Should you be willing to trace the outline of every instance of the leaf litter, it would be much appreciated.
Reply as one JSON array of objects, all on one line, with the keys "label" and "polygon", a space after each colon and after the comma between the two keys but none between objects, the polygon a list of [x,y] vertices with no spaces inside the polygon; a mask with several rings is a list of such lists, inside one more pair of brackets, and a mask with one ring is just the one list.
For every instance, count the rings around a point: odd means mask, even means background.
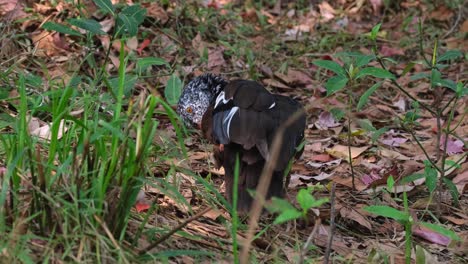
[{"label": "leaf litter", "polygon": [[[306,128],[306,144],[303,156],[292,168],[288,197],[293,197],[298,190],[306,186],[337,184],[337,196],[340,200],[336,205],[338,227],[331,245],[334,252],[349,260],[363,258],[374,250],[385,251],[401,261],[403,252],[399,247],[400,243],[389,235],[402,239],[401,225],[387,219],[383,221],[364,212],[361,208],[374,203],[375,194],[382,193],[382,199],[392,206],[396,204],[384,193],[401,194],[404,190],[410,194],[410,202],[416,204],[418,197],[429,195],[422,187],[424,180],[395,185],[390,191],[386,186],[389,175],[398,180],[422,172],[424,156],[407,131],[388,132],[378,142],[372,142],[368,136],[354,136],[350,146],[345,138],[347,128],[343,122],[335,119],[329,110],[342,103],[340,93],[313,105],[319,112],[309,113],[308,123],[316,125]],[[254,75],[271,90],[295,96],[304,102],[308,102],[311,90],[320,99],[325,96],[311,59],[295,60],[284,66],[284,61],[293,51],[284,46],[285,54],[277,54],[261,45],[252,45],[256,59],[247,62],[247,56],[238,56],[215,40],[212,32],[198,32],[191,39],[165,32],[162,25],[169,26],[176,16],[175,5],[169,7],[155,3],[143,3],[148,11],[147,15],[156,22],[157,30],[145,28],[146,37],[129,39],[125,44],[125,49],[142,57],[151,56],[162,56],[168,63],[180,65],[180,82],[196,73],[211,71],[218,73],[240,72],[240,76],[248,78],[246,72],[250,68],[262,69],[263,75]],[[274,36],[294,47],[299,47],[304,38],[319,38],[325,35],[317,26],[331,23],[330,31],[354,34],[370,31],[375,21],[369,20],[368,16],[381,16],[384,5],[381,1],[342,1],[343,7],[332,2],[322,1],[305,13],[294,5],[264,6],[258,13],[247,8],[238,17],[242,24],[252,26],[257,33],[243,35],[231,43],[245,39],[258,44],[260,36],[267,45],[282,45],[274,41]],[[168,193],[161,187],[147,186],[140,192],[136,209],[138,214],[146,213],[153,201],[159,207],[148,226],[170,228],[176,226],[180,219],[208,204],[202,188],[191,175],[180,172],[170,175],[171,167],[180,167],[210,178],[210,183],[221,190],[223,170],[216,170],[204,143],[197,142],[189,146],[188,161],[174,160],[165,162],[162,172],[170,184],[174,184],[178,193]],[[465,234],[461,246],[467,243],[467,214],[468,168],[466,161],[466,146],[461,139],[449,137],[446,143],[443,136],[438,147],[434,139],[437,127],[436,121],[425,111],[421,111],[420,127],[414,129],[431,156],[446,149],[453,163],[459,162],[447,172],[459,192],[460,208],[453,212],[442,212],[441,218],[447,221],[458,234]],[[213,209],[183,229],[190,237],[178,233],[157,249],[195,249],[206,250],[207,246],[221,254],[218,260],[231,260],[225,254],[231,242],[225,223],[231,221],[231,216],[222,209]],[[37,28],[30,36],[34,55],[47,60],[50,73],[62,68],[61,56],[71,60],[84,49],[69,36],[45,31],[39,27],[42,20],[23,21],[23,27]],[[393,94],[389,101],[389,94],[375,95],[371,100],[378,99],[358,114],[381,126],[389,125],[395,116],[400,116],[413,107],[399,94]],[[406,34],[417,33],[417,20],[408,21],[408,28],[398,27],[404,22],[402,17],[395,15],[395,20],[382,30],[380,49],[382,55],[409,61],[414,60],[412,47],[396,45],[392,35],[403,41]],[[283,249],[283,259],[293,262],[299,257],[294,242],[302,245],[314,226],[305,224],[301,227],[289,232],[284,225],[272,226],[261,238],[267,241],[269,246]],[[443,262],[457,254],[468,254],[463,246],[452,252],[446,237],[419,225],[413,232],[418,243],[430,245],[429,252],[434,258],[438,250],[450,250],[450,256],[438,258]],[[327,247],[330,225],[320,224],[317,234],[312,240],[320,256]],[[426,18],[446,23],[454,19],[455,13],[443,5],[426,14]],[[400,77],[399,81],[414,85],[408,93],[421,100],[428,100],[428,85]],[[102,46],[113,46],[109,56],[113,66],[106,70],[114,74],[119,67],[118,52],[120,43],[112,43],[104,36],[99,36]],[[50,124],[35,117],[30,122],[30,133],[48,140]],[[69,4],[62,3],[54,7],[45,2],[33,5],[36,12],[43,15],[73,9]],[[24,12],[18,1],[4,0],[0,2],[0,15],[15,11]],[[233,14],[224,7],[231,1],[203,1],[218,14]],[[320,53],[307,55],[331,59],[335,53],[346,48],[329,44],[329,49],[321,49]],[[450,48],[467,47],[465,38],[454,37],[441,40]],[[222,34],[240,34],[231,27],[239,21],[226,21],[217,30]],[[140,84],[161,88],[169,81],[169,75]],[[406,14],[418,9],[412,1],[401,1],[402,13]],[[465,117],[456,127],[456,134],[467,136],[468,124]],[[356,167],[356,191],[352,190],[349,163]],[[109,32],[116,26],[109,20],[101,19],[102,31]],[[460,70],[453,66],[448,73],[451,77],[460,75]],[[130,220],[129,233],[136,229],[139,222]],[[325,205],[318,209],[322,218],[330,208]],[[154,94],[165,94],[160,88],[147,88]],[[194,262],[192,257],[184,257],[177,262]],[[328,196],[330,192],[326,189],[313,194]],[[466,19],[460,27],[460,32],[467,32]],[[254,249],[257,255],[267,254],[259,247]],[[197,20],[184,18],[186,23],[194,25]],[[182,59],[178,54],[181,48],[187,51]],[[88,11],[92,13],[97,9],[90,4]],[[236,233],[242,241],[243,230]],[[466,101],[457,113],[463,113]],[[169,133],[168,138],[175,139],[175,133]],[[248,47],[234,51],[246,52]],[[446,93],[441,100],[449,100]],[[59,131],[66,133],[66,125]],[[457,67],[466,69],[466,63]],[[282,239],[272,239],[280,234]],[[149,242],[143,239],[141,245]],[[318,255],[308,255],[312,259]],[[262,30],[266,26],[270,29]]]}]

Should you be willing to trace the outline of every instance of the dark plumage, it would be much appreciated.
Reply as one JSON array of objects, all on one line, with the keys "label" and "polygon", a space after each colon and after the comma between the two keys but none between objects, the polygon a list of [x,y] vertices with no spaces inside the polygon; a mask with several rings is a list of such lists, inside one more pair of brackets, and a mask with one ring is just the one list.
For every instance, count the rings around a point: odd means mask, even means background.
[{"label": "dark plumage", "polygon": [[[209,74],[205,74],[192,80],[185,88],[179,100],[177,111],[186,125],[195,128],[201,128],[205,138],[217,145],[214,152],[215,159],[218,165],[224,167],[225,171],[226,194],[228,201],[232,201],[232,196],[235,163],[237,154],[239,154],[240,162],[238,193],[238,211],[247,211],[253,201],[247,190],[251,189],[255,191],[266,160],[270,157],[270,150],[276,131],[289,117],[303,108],[298,102],[288,97],[271,93],[257,82],[245,80],[237,80],[227,81],[217,76]],[[275,196],[281,197],[285,194],[283,185],[284,173],[290,161],[296,153],[296,147],[303,141],[305,125],[305,113],[289,127],[283,137],[280,154],[275,167],[266,199]]]}]

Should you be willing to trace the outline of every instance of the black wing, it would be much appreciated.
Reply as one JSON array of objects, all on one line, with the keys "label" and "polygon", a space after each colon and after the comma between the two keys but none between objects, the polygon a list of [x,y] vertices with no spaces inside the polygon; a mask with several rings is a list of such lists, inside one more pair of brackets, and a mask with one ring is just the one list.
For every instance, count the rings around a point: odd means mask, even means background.
[{"label": "black wing", "polygon": [[[270,151],[273,138],[278,128],[287,121],[287,119],[297,111],[301,110],[301,105],[291,98],[279,95],[273,95],[261,85],[254,81],[240,80],[236,80],[230,82],[218,96],[215,101],[212,112],[212,121],[213,137],[216,143],[225,144],[234,143],[241,145],[247,151],[255,146],[263,159],[268,159],[270,155]],[[288,128],[283,138],[281,152],[276,166],[276,170],[283,170],[295,153],[296,147],[302,140],[305,127],[305,114],[298,121]],[[250,157],[251,160],[256,157]]]}]

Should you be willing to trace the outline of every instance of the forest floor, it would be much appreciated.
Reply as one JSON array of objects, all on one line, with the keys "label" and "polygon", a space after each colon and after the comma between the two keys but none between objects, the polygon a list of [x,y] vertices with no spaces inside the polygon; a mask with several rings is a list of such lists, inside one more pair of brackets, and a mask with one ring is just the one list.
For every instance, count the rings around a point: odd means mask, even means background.
[{"label": "forest floor", "polygon": [[[19,79],[16,74],[21,71],[28,73],[26,80],[31,103],[51,95],[54,81],[71,82],[75,74],[86,76],[91,84],[102,71],[108,78],[96,85],[101,94],[91,98],[92,104],[99,104],[99,115],[105,116],[115,102],[110,83],[116,83],[122,61],[119,56],[122,49],[127,53],[124,113],[151,95],[165,99],[173,109],[184,83],[204,72],[219,74],[228,79],[241,78],[256,80],[273,92],[290,96],[301,102],[307,109],[306,143],[302,157],[292,165],[287,200],[297,208],[301,208],[297,193],[307,187],[314,199],[327,198],[329,202],[306,210],[302,216],[279,224],[275,215],[262,215],[251,250],[252,263],[296,263],[301,259],[308,263],[322,262],[325,257],[336,263],[404,263],[409,230],[413,261],[425,259],[426,263],[468,263],[468,183],[467,140],[468,130],[466,86],[467,81],[468,11],[461,1],[394,1],[285,1],[247,1],[241,4],[229,1],[141,1],[147,18],[138,26],[138,33],[122,42],[111,37],[116,28],[116,20],[108,13],[102,12],[105,1],[83,1],[78,5],[62,1],[42,1],[32,4],[9,0],[0,0],[1,31],[0,70],[4,72],[0,81],[1,132],[10,134],[14,127],[4,115],[19,117],[21,91],[14,85]],[[218,199],[223,193],[223,171],[214,169],[211,157],[211,148],[195,130],[182,135],[171,116],[159,105],[154,117],[159,124],[145,166],[144,183],[129,218],[124,238],[104,243],[133,252],[147,248],[154,261],[168,261],[172,263],[233,262],[246,242],[247,221],[241,221],[234,230],[232,215]],[[51,243],[42,232],[41,237],[28,240],[23,245],[34,260],[43,259],[46,251],[54,262],[105,260],[102,256],[82,254],[82,245],[58,245]],[[87,17],[98,21],[103,34],[89,34],[82,28],[71,27],[87,38],[64,34],[65,29],[45,30],[46,21],[62,24],[74,17]],[[329,82],[340,70],[325,67],[316,61],[334,61],[351,76],[366,67],[381,67],[381,61],[396,78],[386,78],[371,72],[363,78],[352,78],[343,86]],[[30,134],[40,136],[41,127],[47,130],[51,115],[38,106],[36,114],[29,122]],[[71,120],[78,120],[88,113],[87,104],[75,106]],[[0,259],[14,257],[6,251],[12,245],[4,241],[0,245]],[[370,31],[379,23],[383,23],[373,42]],[[380,205],[383,211],[371,213],[366,207]],[[7,171],[9,156],[1,159],[2,170]],[[139,262],[139,258],[118,258],[119,262]],[[152,57],[151,66],[140,70],[146,59]],[[208,207],[212,209],[191,219],[193,215]],[[27,232],[37,234],[32,224]],[[137,238],[131,246],[128,237]],[[359,65],[355,58],[367,60]],[[163,236],[172,230],[177,231],[170,236]]]}]

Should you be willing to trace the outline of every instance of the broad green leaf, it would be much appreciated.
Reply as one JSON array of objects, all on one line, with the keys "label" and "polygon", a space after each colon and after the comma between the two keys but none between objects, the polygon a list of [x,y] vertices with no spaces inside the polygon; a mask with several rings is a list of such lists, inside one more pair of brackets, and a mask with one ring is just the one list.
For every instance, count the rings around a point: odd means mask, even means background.
[{"label": "broad green leaf", "polygon": [[73,19],[69,19],[68,21],[70,24],[80,28],[86,30],[91,33],[98,35],[102,35],[107,34],[103,31],[102,31],[100,23],[95,20],[91,19],[81,19],[71,18]]},{"label": "broad green leaf", "polygon": [[340,108],[334,108],[330,109],[330,112],[333,116],[337,122],[341,120],[346,114],[345,111],[344,111]]},{"label": "broad green leaf", "polygon": [[425,168],[424,167],[424,172],[426,180],[425,183],[428,188],[431,194],[436,188],[437,186],[437,178],[438,180],[437,174],[438,176],[437,171],[428,160],[424,160]]},{"label": "broad green leaf", "polygon": [[444,227],[443,226],[425,222],[421,222],[420,224],[425,227],[430,229],[438,233],[448,237],[452,239],[453,240],[460,241],[461,239],[455,232]]},{"label": "broad green leaf", "polygon": [[369,39],[370,37],[370,39],[375,41],[377,37],[377,35],[380,29],[381,25],[381,23],[380,23],[376,25],[372,28],[372,29],[370,33]]},{"label": "broad green leaf", "polygon": [[131,37],[136,36],[138,28],[138,24],[134,17],[131,17],[121,13],[119,13],[117,19],[119,34],[124,34],[124,33]]},{"label": "broad green leaf", "polygon": [[360,119],[356,122],[358,122],[358,125],[366,131],[368,132],[372,132],[376,131],[376,129],[373,125],[372,122],[368,119]]},{"label": "broad green leaf", "polygon": [[137,26],[141,24],[144,20],[146,16],[146,9],[141,7],[139,4],[134,4],[136,5],[132,5],[125,7],[126,8],[122,9],[121,14],[123,14],[128,17],[133,17],[135,20],[137,24]]},{"label": "broad green leaf", "polygon": [[340,90],[345,87],[349,79],[341,76],[335,76],[333,77],[332,77],[326,82],[325,87],[327,91],[327,96],[328,96]]},{"label": "broad green leaf", "polygon": [[174,74],[168,79],[164,92],[165,92],[165,97],[168,103],[172,105],[178,104],[177,103],[179,98],[182,92],[182,82],[178,76]]},{"label": "broad green leaf", "polygon": [[392,192],[395,182],[393,177],[391,174],[387,179],[387,190],[390,192]]},{"label": "broad green leaf", "polygon": [[439,71],[436,69],[432,69],[431,72],[431,86],[435,86],[437,85],[441,86],[440,82],[441,80],[441,75],[440,71]]},{"label": "broad green leaf", "polygon": [[156,57],[145,57],[147,58],[142,58],[137,61],[136,65],[139,70],[142,71],[146,70],[149,66],[153,66],[154,65],[159,66],[164,65],[168,66],[168,62],[165,59]]},{"label": "broad green leaf", "polygon": [[357,110],[359,111],[363,108],[366,103],[367,105],[368,100],[370,96],[374,92],[381,86],[382,82],[377,82],[365,92],[364,93],[360,98],[357,106]]},{"label": "broad green leaf", "polygon": [[414,181],[425,177],[425,175],[421,173],[415,173],[417,174],[412,174],[408,176],[402,178],[400,182],[400,184],[406,184]]},{"label": "broad green leaf", "polygon": [[458,50],[450,50],[448,51],[442,55],[437,59],[437,62],[440,62],[452,60],[456,58],[464,56],[463,55],[463,53]]},{"label": "broad green leaf", "polygon": [[42,29],[43,28],[47,30],[54,31],[64,34],[66,34],[74,36],[82,37],[83,35],[79,32],[67,26],[60,24],[55,23],[50,21],[48,21],[42,25]]},{"label": "broad green leaf", "polygon": [[393,74],[386,70],[381,68],[373,67],[367,67],[362,69],[356,74],[355,79],[361,78],[361,77],[369,75],[378,78],[382,78],[395,79],[395,77]]},{"label": "broad green leaf", "polygon": [[320,206],[323,205],[323,204],[328,202],[330,200],[327,198],[321,198],[317,200],[316,200],[311,204],[311,208],[315,208]]},{"label": "broad green leaf", "polygon": [[413,62],[411,62],[407,64],[403,70],[402,74],[401,75],[401,76],[405,76],[408,72],[412,70],[416,64]]},{"label": "broad green leaf", "polygon": [[[128,98],[131,94],[135,86],[138,76],[129,74],[125,77],[124,88],[124,96]],[[119,83],[119,79],[120,78],[117,77],[109,79],[109,85],[110,85],[114,95],[117,95],[118,87]]]},{"label": "broad green leaf", "polygon": [[389,218],[396,219],[394,220],[405,222],[409,220],[409,216],[407,213],[403,212],[391,207],[387,206],[367,206],[363,208],[363,209],[370,213]]},{"label": "broad green leaf", "polygon": [[375,59],[375,56],[373,55],[361,55],[357,57],[356,58],[356,67],[360,68],[361,67],[366,65],[371,61]]},{"label": "broad green leaf", "polygon": [[446,87],[454,91],[455,93],[457,89],[457,84],[453,81],[449,79],[440,79],[438,83],[436,84],[443,87]]},{"label": "broad green leaf", "polygon": [[295,210],[296,208],[287,201],[287,200],[275,197],[273,197],[271,203],[267,205],[267,208],[270,212],[275,213],[279,213],[285,211],[291,210]]},{"label": "broad green leaf", "polygon": [[94,0],[94,2],[103,12],[108,13],[112,13],[110,14],[114,15],[115,8],[112,3],[111,0]]},{"label": "broad green leaf", "polygon": [[42,87],[43,85],[43,81],[41,77],[37,75],[30,73],[29,73],[25,75],[25,84],[29,86],[36,87]]},{"label": "broad green leaf", "polygon": [[318,66],[332,71],[340,76],[345,78],[347,77],[347,73],[346,72],[343,68],[342,66],[335,62],[330,60],[317,60],[312,63]]},{"label": "broad green leaf", "polygon": [[419,79],[429,78],[430,76],[430,74],[425,72],[420,72],[422,73],[417,73],[411,76],[410,79],[412,81],[421,80]]},{"label": "broad green leaf", "polygon": [[288,221],[300,218],[302,215],[302,213],[296,209],[290,209],[292,210],[287,210],[282,212],[274,221],[274,224],[281,224]]},{"label": "broad green leaf", "polygon": [[419,245],[416,245],[415,256],[416,254],[416,264],[426,264],[426,253],[424,248]]},{"label": "broad green leaf", "polygon": [[456,93],[458,97],[462,97],[468,94],[468,88],[461,83],[463,82],[458,82],[456,88]]},{"label": "broad green leaf", "polygon": [[377,141],[380,137],[382,135],[386,132],[387,132],[389,128],[387,127],[383,127],[379,129],[374,132],[371,137],[371,140],[373,143]]},{"label": "broad green leaf", "polygon": [[455,201],[455,205],[458,206],[459,202],[459,197],[460,195],[456,186],[451,180],[446,177],[443,177],[442,179],[445,185],[448,189],[451,195],[453,200]]},{"label": "broad green leaf", "polygon": [[312,205],[315,201],[315,199],[307,189],[301,189],[298,193],[296,197],[297,200],[302,209],[305,211],[311,208]]}]

